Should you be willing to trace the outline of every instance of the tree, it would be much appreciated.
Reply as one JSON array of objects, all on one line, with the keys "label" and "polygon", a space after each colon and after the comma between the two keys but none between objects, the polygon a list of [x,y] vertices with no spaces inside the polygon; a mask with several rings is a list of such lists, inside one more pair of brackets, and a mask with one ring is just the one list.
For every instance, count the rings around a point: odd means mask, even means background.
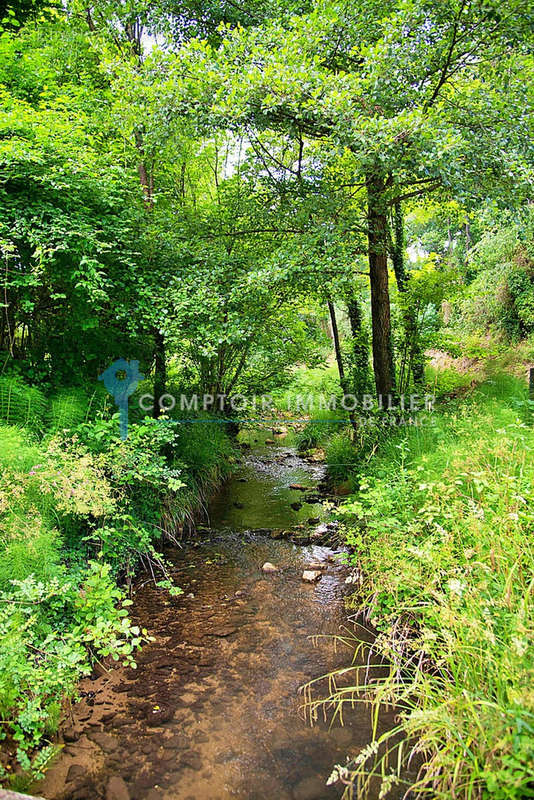
[{"label": "tree", "polygon": [[230,31],[222,47],[216,52],[197,42],[177,59],[177,95],[185,105],[190,79],[184,76],[184,61],[197,70],[197,84],[203,85],[205,118],[235,128],[250,124],[257,130],[283,130],[298,140],[318,139],[327,147],[348,148],[355,161],[354,183],[360,182],[365,197],[368,252],[372,308],[374,373],[377,393],[386,395],[394,390],[388,270],[389,212],[397,203],[432,192],[459,197],[469,203],[490,192],[499,197],[523,197],[532,179],[531,96],[521,73],[533,67],[526,40],[532,33],[533,11],[527,0],[514,0],[504,8],[495,0],[447,0],[438,4],[420,0],[363,0],[357,3],[321,3],[310,12],[280,24],[275,21],[247,31]]}]

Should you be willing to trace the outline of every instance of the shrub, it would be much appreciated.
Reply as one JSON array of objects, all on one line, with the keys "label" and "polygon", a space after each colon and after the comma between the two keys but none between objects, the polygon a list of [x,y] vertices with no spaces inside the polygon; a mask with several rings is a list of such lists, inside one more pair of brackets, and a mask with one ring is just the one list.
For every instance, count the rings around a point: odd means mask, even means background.
[{"label": "shrub", "polygon": [[[0,738],[11,737],[17,744],[20,764],[27,770],[30,766],[29,753],[57,723],[62,697],[73,693],[80,677],[88,672],[93,659],[109,656],[132,664],[132,654],[144,636],[128,621],[124,595],[111,578],[111,565],[100,560],[88,562],[86,537],[109,517],[118,513],[119,496],[107,479],[97,457],[76,441],[64,448],[58,438],[37,447],[28,433],[20,429],[3,426],[0,431],[0,712],[3,721]],[[44,755],[37,757],[37,767],[43,763]]]},{"label": "shrub", "polygon": [[17,744],[19,760],[23,768],[30,769],[29,750],[39,744],[45,734],[50,734],[58,723],[58,708],[63,696],[74,694],[77,683],[83,675],[89,674],[92,660],[109,656],[133,666],[133,651],[148,635],[129,623],[126,607],[129,603],[111,579],[109,566],[92,561],[87,568],[70,573],[64,569],[45,583],[30,575],[23,580],[12,580],[10,590],[0,592],[0,712],[5,724],[0,731],[0,739],[5,739],[8,733]]},{"label": "shrub", "polygon": [[532,599],[534,500],[534,435],[525,387],[509,378],[496,377],[463,405],[450,403],[431,430],[411,430],[398,435],[370,462],[358,494],[343,507],[347,542],[355,550],[351,560],[363,577],[354,604],[364,604],[378,634],[371,649],[391,665],[387,673],[355,667],[352,686],[338,689],[328,700],[339,708],[353,701],[355,691],[364,699],[373,698],[376,709],[383,703],[396,703],[400,722],[396,729],[376,736],[370,748],[346,767],[338,767],[336,774],[358,783],[362,794],[369,788],[372,773],[382,775],[383,791],[403,778],[406,764],[417,753],[423,768],[410,790],[415,795],[509,798],[519,800],[531,792],[534,733],[533,660],[534,610]]}]

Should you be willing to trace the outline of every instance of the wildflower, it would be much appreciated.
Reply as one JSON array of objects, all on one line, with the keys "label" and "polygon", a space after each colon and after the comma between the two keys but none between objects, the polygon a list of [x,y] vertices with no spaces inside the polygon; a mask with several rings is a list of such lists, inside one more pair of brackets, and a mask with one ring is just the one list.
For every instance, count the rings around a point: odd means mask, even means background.
[{"label": "wildflower", "polygon": [[465,583],[455,578],[451,578],[448,582],[448,586],[451,593],[457,595],[461,597],[466,587]]},{"label": "wildflower", "polygon": [[528,644],[526,639],[513,636],[512,639],[512,647],[516,654],[520,657],[524,655],[528,648]]},{"label": "wildflower", "polygon": [[373,741],[359,752],[354,761],[355,765],[359,765],[363,764],[372,756],[377,754],[379,749],[378,742]]},{"label": "wildflower", "polygon": [[347,768],[340,765],[335,765],[333,770],[326,783],[327,786],[335,783],[340,780],[347,780],[349,777],[349,772]]}]

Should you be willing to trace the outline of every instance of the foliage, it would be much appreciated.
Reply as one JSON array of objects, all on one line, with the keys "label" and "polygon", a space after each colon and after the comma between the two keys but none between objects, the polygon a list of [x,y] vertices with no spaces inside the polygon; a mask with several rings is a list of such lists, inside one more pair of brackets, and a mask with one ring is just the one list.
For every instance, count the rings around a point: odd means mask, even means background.
[{"label": "foliage", "polygon": [[[530,196],[533,179],[532,10],[527,0],[442,0],[352,0],[214,2],[210,0],[64,0],[12,0],[0,16],[0,557],[0,706],[7,732],[19,742],[21,764],[57,721],[62,691],[70,692],[94,659],[109,656],[130,661],[144,634],[130,627],[118,583],[143,564],[158,565],[161,587],[176,593],[158,548],[163,537],[177,539],[216,485],[228,475],[237,456],[222,423],[236,396],[272,392],[281,417],[292,409],[291,394],[312,394],[298,446],[323,445],[331,478],[361,484],[361,494],[344,509],[368,579],[365,588],[384,625],[376,644],[390,654],[401,613],[404,652],[432,661],[434,670],[414,671],[400,702],[404,729],[429,753],[429,781],[455,780],[467,796],[485,791],[519,798],[531,737],[517,698],[529,709],[523,636],[530,623],[528,514],[518,498],[529,499],[530,465],[512,459],[530,448],[530,432],[518,420],[525,407],[475,394],[464,410],[455,400],[431,428],[394,430],[386,414],[372,413],[369,428],[323,406],[318,395],[339,399],[342,393],[370,391],[370,338],[376,393],[396,395],[424,385],[424,349],[444,348],[455,356],[511,358],[506,345],[520,339],[527,359],[534,334],[534,256]],[[116,408],[95,389],[98,376],[118,357],[137,359],[146,378],[139,391],[159,397],[168,391],[226,396],[217,419],[203,412],[193,419],[176,409],[156,420],[131,407],[128,441],[120,440]],[[427,370],[426,382],[443,398],[471,391],[471,371]],[[482,657],[476,638],[485,619],[494,636]],[[507,534],[491,544],[491,527]],[[517,722],[515,751],[509,730]],[[337,372],[330,358],[335,339]],[[490,420],[500,426],[498,444]]]},{"label": "foliage", "polygon": [[19,379],[0,376],[0,419],[9,425],[25,427],[37,433],[43,433],[46,426],[46,415],[47,409],[45,395],[37,388],[28,386]]},{"label": "foliage", "polygon": [[508,340],[516,341],[534,332],[534,228],[532,218],[526,220],[526,229],[517,224],[486,231],[477,245],[472,258],[472,267],[475,277],[468,290],[459,315],[459,323],[473,330],[493,330],[506,336]]},{"label": "foliage", "polygon": [[134,651],[148,636],[130,623],[126,608],[131,602],[115,582],[120,574],[131,576],[140,561],[151,560],[164,577],[158,584],[176,596],[181,590],[168,578],[164,559],[155,549],[165,532],[172,538],[216,483],[230,470],[234,451],[219,424],[190,424],[150,419],[131,425],[128,441],[120,440],[117,416],[82,423],[70,432],[63,431],[36,444],[25,430],[9,426],[0,427],[0,711],[3,720],[2,737],[8,736],[17,744],[20,767],[35,770],[30,751],[57,727],[62,697],[74,695],[78,678],[89,673],[95,660],[111,658],[134,666]]},{"label": "foliage", "polygon": [[146,637],[147,633],[130,624],[125,606],[130,603],[112,581],[109,566],[91,562],[88,567],[78,571],[69,571],[59,568],[53,578],[43,581],[30,574],[23,580],[12,580],[10,589],[0,593],[0,710],[4,723],[0,737],[5,738],[8,731],[18,746],[19,760],[23,768],[30,768],[30,762],[26,751],[40,743],[44,736],[53,732],[59,721],[59,705],[63,696],[73,695],[79,678],[90,673],[92,660],[109,656],[134,666],[133,652]]},{"label": "foliage", "polygon": [[69,529],[83,530],[91,521],[113,513],[117,504],[111,488],[93,458],[85,452],[66,452],[53,439],[47,447],[33,445],[24,431],[4,426],[0,431],[0,469],[2,477],[0,495],[0,708],[3,722],[1,737],[10,736],[17,744],[20,764],[25,769],[30,767],[28,752],[57,726],[62,697],[74,694],[77,680],[90,672],[93,660],[107,657],[133,664],[133,653],[146,635],[130,624],[125,607],[129,602],[113,580],[109,563],[78,558],[75,547],[65,551],[64,538]]},{"label": "foliage", "polygon": [[[387,676],[371,667],[367,682],[357,666],[353,671],[360,690],[378,706],[391,702],[397,706],[400,723],[394,731],[378,734],[368,758],[350,762],[344,775],[368,788],[371,772],[383,775],[384,787],[393,780],[387,775],[402,773],[407,759],[418,753],[424,767],[410,790],[415,794],[447,798],[456,793],[473,797],[522,798],[528,794],[534,750],[532,680],[534,616],[531,599],[533,562],[531,542],[533,473],[531,412],[523,384],[500,376],[473,393],[468,403],[453,403],[441,411],[431,429],[414,429],[381,447],[360,483],[360,492],[341,508],[347,541],[355,553],[350,559],[362,577],[356,602],[366,604],[371,623],[379,633],[371,649],[391,663]],[[329,700],[339,707],[353,700],[353,689],[340,687]]]}]

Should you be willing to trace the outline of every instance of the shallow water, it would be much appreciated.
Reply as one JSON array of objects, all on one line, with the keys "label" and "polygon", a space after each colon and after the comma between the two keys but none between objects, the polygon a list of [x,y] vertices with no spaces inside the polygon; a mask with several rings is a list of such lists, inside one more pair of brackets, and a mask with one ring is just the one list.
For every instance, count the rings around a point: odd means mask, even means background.
[{"label": "shallow water", "polygon": [[[285,540],[273,540],[249,529],[285,527],[325,514],[321,506],[306,503],[296,511],[289,504],[303,499],[303,492],[288,489],[293,482],[312,487],[321,479],[322,467],[304,462],[289,447],[264,445],[247,456],[239,473],[226,485],[209,509],[210,526],[221,531],[207,541],[168,552],[177,582],[186,594],[171,600],[146,580],[137,586],[134,608],[136,619],[156,638],[138,657],[138,670],[119,669],[83,682],[84,698],[74,709],[73,719],[64,732],[68,744],[37,791],[50,800],[221,800],[325,800],[340,797],[341,789],[325,785],[334,763],[344,763],[347,753],[355,755],[369,739],[368,714],[361,706],[344,727],[319,722],[311,728],[304,717],[299,686],[348,660],[348,652],[336,653],[330,635],[339,631],[346,620],[343,604],[345,570],[328,547],[298,547]],[[315,585],[304,584],[301,571],[314,560],[329,563],[322,579]],[[266,575],[260,568],[268,560],[280,570]],[[327,635],[314,644],[309,637]]]}]

